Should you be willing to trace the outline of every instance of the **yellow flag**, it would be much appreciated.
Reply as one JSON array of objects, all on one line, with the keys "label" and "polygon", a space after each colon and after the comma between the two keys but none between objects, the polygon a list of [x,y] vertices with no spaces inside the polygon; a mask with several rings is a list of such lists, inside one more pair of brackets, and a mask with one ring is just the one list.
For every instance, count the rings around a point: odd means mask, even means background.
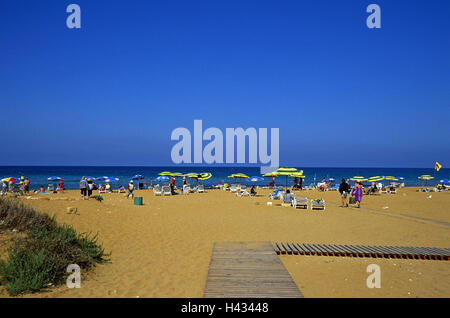
[{"label": "yellow flag", "polygon": [[437,161],[435,164],[435,170],[438,171],[441,169],[442,165],[440,165]]}]

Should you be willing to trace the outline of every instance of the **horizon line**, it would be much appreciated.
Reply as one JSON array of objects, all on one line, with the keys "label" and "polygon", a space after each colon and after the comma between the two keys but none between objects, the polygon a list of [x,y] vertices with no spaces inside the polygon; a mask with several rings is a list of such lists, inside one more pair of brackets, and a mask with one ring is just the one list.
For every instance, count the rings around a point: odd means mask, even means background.
[{"label": "horizon line", "polygon": [[[242,165],[235,165],[231,164],[227,165],[213,165],[215,164],[207,165],[194,164],[184,165],[164,165],[160,164],[154,165],[94,165],[83,165],[65,164],[61,165],[41,164],[27,165],[29,164],[19,165],[8,164],[4,165],[0,165],[0,169],[2,167],[115,167],[113,168],[122,167],[138,167],[142,168],[163,167],[174,167],[187,168],[200,167],[204,168],[208,167],[221,168],[259,168],[262,166]],[[434,169],[434,167],[412,167],[382,166],[371,166],[373,167],[365,166],[314,166],[280,165],[280,167],[291,166],[289,167],[304,168],[336,168],[340,169],[351,168],[355,169],[358,168],[383,169]],[[445,170],[450,168],[445,168],[440,168]]]}]

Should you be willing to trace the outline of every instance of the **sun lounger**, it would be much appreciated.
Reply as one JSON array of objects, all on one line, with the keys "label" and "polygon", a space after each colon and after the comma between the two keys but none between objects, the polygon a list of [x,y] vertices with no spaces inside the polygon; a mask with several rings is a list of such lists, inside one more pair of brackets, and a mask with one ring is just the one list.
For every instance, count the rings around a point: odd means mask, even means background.
[{"label": "sun lounger", "polygon": [[119,188],[118,191],[118,193],[126,193],[126,192],[125,188]]},{"label": "sun lounger", "polygon": [[106,193],[106,189],[101,190],[103,189],[99,189],[98,192],[101,193]]},{"label": "sun lounger", "polygon": [[250,193],[246,190],[238,192],[235,194],[239,197],[248,196],[250,196]]},{"label": "sun lounger", "polygon": [[162,188],[158,185],[153,188],[154,195],[163,195],[163,193]]},{"label": "sun lounger", "polygon": [[306,209],[308,209],[308,198],[304,197],[305,198],[297,198],[295,196],[292,202],[292,206],[295,208],[300,207]]},{"label": "sun lounger", "polygon": [[170,186],[164,186],[163,185],[162,190],[163,195],[172,195],[172,192]]},{"label": "sun lounger", "polygon": [[282,200],[283,197],[282,196],[283,191],[279,190],[278,193],[276,190],[275,193],[273,193],[269,194],[268,198],[272,200],[278,200],[278,199]]},{"label": "sun lounger", "polygon": [[325,209],[325,200],[318,201],[316,200],[311,200],[311,210],[318,209],[326,210]]},{"label": "sun lounger", "polygon": [[186,184],[184,185],[183,186],[183,194],[189,194],[191,191],[190,186]]},{"label": "sun lounger", "polygon": [[203,185],[199,185],[197,188],[197,192],[200,193],[204,193],[205,191],[204,190],[204,186]]},{"label": "sun lounger", "polygon": [[50,191],[54,191],[55,189],[53,184],[48,184],[47,190]]},{"label": "sun lounger", "polygon": [[230,192],[237,192],[237,185],[236,184],[232,184],[230,187]]}]

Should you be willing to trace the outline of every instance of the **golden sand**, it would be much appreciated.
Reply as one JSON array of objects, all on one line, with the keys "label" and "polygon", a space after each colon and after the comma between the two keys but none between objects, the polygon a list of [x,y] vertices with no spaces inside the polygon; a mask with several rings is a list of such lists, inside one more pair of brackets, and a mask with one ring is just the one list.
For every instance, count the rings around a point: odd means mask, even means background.
[{"label": "golden sand", "polygon": [[[79,232],[93,232],[99,234],[99,240],[107,251],[112,251],[111,262],[97,267],[84,276],[81,289],[69,289],[63,286],[35,294],[28,294],[23,297],[202,297],[207,275],[213,243],[220,241],[259,241],[333,244],[397,245],[408,246],[450,247],[450,227],[437,223],[421,221],[415,217],[450,223],[450,191],[437,193],[418,193],[415,188],[402,188],[395,194],[386,194],[374,196],[364,196],[361,209],[339,207],[340,198],[337,192],[297,191],[298,196],[327,199],[326,211],[295,210],[291,207],[283,207],[275,200],[273,206],[266,206],[268,190],[258,190],[259,197],[238,197],[231,193],[220,190],[210,190],[205,193],[164,197],[154,196],[152,191],[145,190],[137,191],[136,196],[143,196],[144,206],[136,206],[123,194],[102,194],[104,201],[80,200],[78,191],[67,191],[63,194],[50,194],[48,200],[22,199],[25,203],[39,210],[56,216],[58,222],[72,224]],[[347,258],[291,255],[280,258],[305,296],[312,297],[450,297],[450,262],[446,261]],[[379,264],[382,272],[380,289],[367,289],[366,284],[366,266],[373,263]],[[67,207],[77,207],[78,214],[67,214]]]}]

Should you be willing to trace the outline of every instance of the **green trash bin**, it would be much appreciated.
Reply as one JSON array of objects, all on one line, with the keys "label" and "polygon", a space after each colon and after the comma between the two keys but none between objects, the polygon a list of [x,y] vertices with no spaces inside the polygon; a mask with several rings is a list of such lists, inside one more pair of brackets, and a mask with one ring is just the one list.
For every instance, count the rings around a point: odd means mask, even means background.
[{"label": "green trash bin", "polygon": [[143,197],[135,197],[134,200],[134,205],[143,205]]}]

